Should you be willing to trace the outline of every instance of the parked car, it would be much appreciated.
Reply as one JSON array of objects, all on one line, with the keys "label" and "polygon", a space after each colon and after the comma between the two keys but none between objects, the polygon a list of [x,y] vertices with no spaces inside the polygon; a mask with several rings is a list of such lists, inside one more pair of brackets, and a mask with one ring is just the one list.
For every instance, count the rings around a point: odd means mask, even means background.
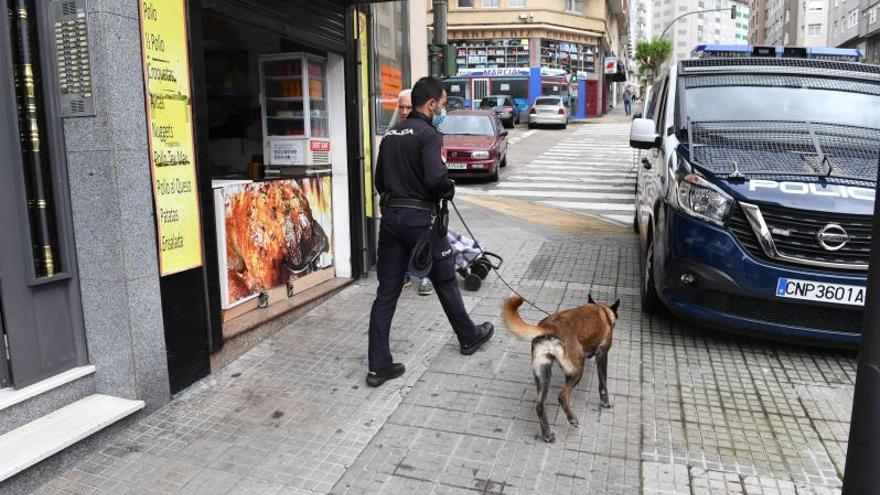
[{"label": "parked car", "polygon": [[674,63],[653,84],[643,117],[632,121],[630,145],[639,149],[635,228],[639,235],[642,259],[641,296],[643,310],[654,313],[664,306],[679,317],[709,328],[802,343],[848,347],[857,345],[862,331],[878,162],[880,158],[880,112],[864,110],[880,108],[880,84],[875,66],[858,63],[858,49],[785,48],[702,46],[694,50],[698,57]]},{"label": "parked car", "polygon": [[456,110],[448,113],[446,120],[438,128],[444,135],[444,144],[443,153],[446,158],[449,175],[453,177],[484,177],[494,181],[498,181],[500,169],[507,165],[507,130],[503,128],[493,111],[481,110]]},{"label": "parked car", "polygon": [[508,95],[493,95],[485,97],[480,101],[479,108],[487,110],[493,110],[498,116],[504,126],[510,128],[519,124],[519,117],[516,105],[512,97]]},{"label": "parked car", "polygon": [[465,99],[459,96],[447,96],[447,101],[446,105],[447,111],[462,109],[466,108]]},{"label": "parked car", "polygon": [[529,109],[529,128],[533,128],[539,125],[555,125],[562,128],[566,128],[570,118],[569,112],[561,96],[541,96],[536,99],[535,104]]}]

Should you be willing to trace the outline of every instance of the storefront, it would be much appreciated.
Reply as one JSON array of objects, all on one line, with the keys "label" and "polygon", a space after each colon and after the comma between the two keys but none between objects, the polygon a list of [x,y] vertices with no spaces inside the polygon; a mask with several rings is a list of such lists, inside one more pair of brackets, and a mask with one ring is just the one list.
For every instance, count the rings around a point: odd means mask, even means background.
[{"label": "storefront", "polygon": [[[318,7],[310,2],[255,2],[227,0],[191,5],[191,57],[193,65],[193,106],[205,252],[204,283],[211,368],[216,370],[295,318],[295,310],[328,295],[368,270],[374,260],[371,166],[371,129],[383,126],[386,100],[408,84],[405,6],[400,2],[390,2],[357,9],[327,2]],[[202,355],[199,342],[180,341],[179,353],[183,376]],[[175,347],[174,322],[165,321],[170,356]],[[169,298],[193,288],[186,283],[167,291]]]}]

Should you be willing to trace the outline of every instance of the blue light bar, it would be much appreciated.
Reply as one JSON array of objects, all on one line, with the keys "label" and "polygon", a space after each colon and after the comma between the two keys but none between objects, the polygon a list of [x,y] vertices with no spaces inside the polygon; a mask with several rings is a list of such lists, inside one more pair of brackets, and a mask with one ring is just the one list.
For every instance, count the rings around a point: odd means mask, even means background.
[{"label": "blue light bar", "polygon": [[799,47],[767,46],[701,44],[696,46],[692,52],[692,56],[696,58],[744,58],[748,57],[787,58],[804,58],[816,60],[825,60],[857,62],[861,59],[862,53],[859,49],[818,47],[803,48]]},{"label": "blue light bar", "polygon": [[817,47],[808,48],[809,54],[809,58],[820,60],[834,60],[858,62],[863,55],[860,49],[840,48]]}]

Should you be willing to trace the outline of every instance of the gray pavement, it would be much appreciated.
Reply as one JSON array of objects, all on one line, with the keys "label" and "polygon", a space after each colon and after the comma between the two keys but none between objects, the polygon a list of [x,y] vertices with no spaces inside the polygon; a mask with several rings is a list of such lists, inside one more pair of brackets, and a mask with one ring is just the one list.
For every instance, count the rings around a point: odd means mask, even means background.
[{"label": "gray pavement", "polygon": [[[581,428],[570,428],[555,398],[564,377],[555,369],[547,413],[558,440],[550,445],[538,439],[528,343],[512,339],[499,319],[499,307],[509,291],[492,275],[478,293],[463,293],[475,320],[495,322],[496,338],[471,357],[462,356],[435,297],[419,297],[414,290],[404,291],[392,331],[392,351],[408,367],[406,375],[377,389],[365,388],[367,315],[376,288],[373,278],[356,282],[219,373],[203,381],[116,438],[110,445],[45,485],[37,494],[508,494],[819,494],[840,493],[855,369],[853,353],[811,349],[727,336],[662,316],[648,317],[639,310],[639,255],[635,236],[560,232],[461,201],[457,203],[486,247],[505,256],[503,274],[541,307],[551,311],[584,303],[590,291],[597,300],[622,301],[609,362],[609,387],[614,408],[600,409],[593,361],[572,397]],[[535,322],[543,316],[536,310],[523,310],[525,319]]]}]

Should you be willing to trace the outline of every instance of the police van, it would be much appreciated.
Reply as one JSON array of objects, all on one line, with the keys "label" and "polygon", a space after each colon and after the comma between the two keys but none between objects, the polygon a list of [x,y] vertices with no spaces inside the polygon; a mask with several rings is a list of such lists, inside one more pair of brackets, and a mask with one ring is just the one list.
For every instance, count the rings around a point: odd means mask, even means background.
[{"label": "police van", "polygon": [[880,144],[880,66],[859,63],[860,51],[850,49],[700,45],[691,58],[675,62],[653,83],[643,116],[632,121],[630,146],[640,149],[634,227],[640,237],[642,264],[641,296],[643,311],[654,312],[665,306],[677,317],[714,329],[820,345],[851,346],[858,344],[862,327]]}]

